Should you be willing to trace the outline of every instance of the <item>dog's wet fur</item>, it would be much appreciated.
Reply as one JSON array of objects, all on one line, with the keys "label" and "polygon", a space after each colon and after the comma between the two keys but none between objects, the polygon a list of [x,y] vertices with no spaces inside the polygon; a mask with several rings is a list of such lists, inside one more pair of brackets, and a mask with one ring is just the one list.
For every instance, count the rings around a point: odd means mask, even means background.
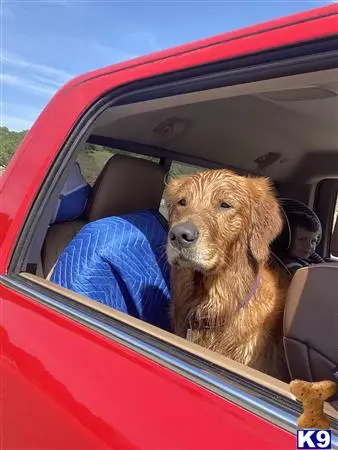
[{"label": "dog's wet fur", "polygon": [[169,228],[167,255],[171,270],[172,308],[172,322],[175,333],[182,337],[193,336],[194,342],[261,371],[286,381],[288,376],[282,342],[282,320],[286,293],[289,281],[286,275],[273,264],[270,255],[270,245],[282,230],[282,218],[280,208],[270,181],[266,178],[240,176],[229,170],[206,170],[184,178],[171,180],[165,189],[169,212]]}]

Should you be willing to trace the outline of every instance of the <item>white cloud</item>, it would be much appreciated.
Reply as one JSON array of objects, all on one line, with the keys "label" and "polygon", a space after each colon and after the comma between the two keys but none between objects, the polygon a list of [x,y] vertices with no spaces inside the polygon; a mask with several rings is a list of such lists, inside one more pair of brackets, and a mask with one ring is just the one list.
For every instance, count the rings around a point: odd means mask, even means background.
[{"label": "white cloud", "polygon": [[28,71],[48,77],[53,78],[53,80],[56,80],[61,83],[65,83],[71,79],[74,76],[68,72],[61,69],[54,68],[54,67],[29,61],[25,59],[18,55],[9,52],[5,52],[1,49],[0,60],[2,64],[11,66],[15,68],[20,68],[28,70]]},{"label": "white cloud", "polygon": [[21,131],[29,129],[32,125],[34,121],[33,120],[29,120],[22,117],[9,115],[2,115],[0,122],[1,126],[6,126],[9,130],[14,131]]},{"label": "white cloud", "polygon": [[33,80],[43,84],[47,84],[57,89],[61,87],[63,84],[63,83],[57,80],[50,79],[39,75],[32,74],[32,78]]},{"label": "white cloud", "polygon": [[2,101],[0,104],[0,120],[1,126],[5,126],[12,130],[17,131],[21,131],[30,128],[40,113],[41,109],[34,108],[26,105],[9,102]]},{"label": "white cloud", "polygon": [[15,75],[5,73],[1,73],[0,78],[1,84],[4,85],[14,86],[21,89],[32,92],[32,93],[49,97],[53,96],[56,93],[57,89],[55,86],[47,84],[39,84],[32,81],[27,78]]},{"label": "white cloud", "polygon": [[1,50],[0,56],[1,70],[0,78],[2,86],[14,86],[21,90],[26,90],[36,95],[43,96],[50,98],[55,94],[58,89],[74,76],[67,71],[50,66],[30,61],[18,55]]}]

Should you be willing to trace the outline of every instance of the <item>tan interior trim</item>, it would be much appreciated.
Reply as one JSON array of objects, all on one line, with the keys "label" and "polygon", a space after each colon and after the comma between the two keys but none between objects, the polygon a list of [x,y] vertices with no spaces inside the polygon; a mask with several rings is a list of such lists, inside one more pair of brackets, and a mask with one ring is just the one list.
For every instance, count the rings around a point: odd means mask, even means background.
[{"label": "tan interior trim", "polygon": [[56,265],[56,263],[55,263],[50,270],[47,275],[46,278],[47,281],[50,281],[51,278],[55,267]]},{"label": "tan interior trim", "polygon": [[125,105],[122,105],[110,108],[99,117],[96,123],[96,127],[98,128],[110,125],[112,121],[138,114],[170,108],[178,106],[229,98],[237,96],[250,95],[259,95],[275,91],[302,88],[305,86],[311,86],[324,83],[328,85],[337,81],[338,69],[327,69],[321,71],[281,77],[265,80],[228,86],[172,96]]},{"label": "tan interior trim", "polygon": [[335,222],[334,228],[331,239],[331,253],[334,257],[338,257],[338,214],[334,214],[334,218]]},{"label": "tan interior trim", "polygon": [[[32,274],[26,273],[20,273],[20,276],[62,295],[103,314],[135,328],[195,355],[202,358],[210,363],[215,364],[225,369],[238,374],[267,388],[279,394],[289,398],[294,399],[289,390],[288,384],[239,363],[209,350],[201,347],[177,336],[123,313],[55,284],[49,281]],[[325,407],[325,412],[338,420],[338,412],[333,409],[328,403]]]}]

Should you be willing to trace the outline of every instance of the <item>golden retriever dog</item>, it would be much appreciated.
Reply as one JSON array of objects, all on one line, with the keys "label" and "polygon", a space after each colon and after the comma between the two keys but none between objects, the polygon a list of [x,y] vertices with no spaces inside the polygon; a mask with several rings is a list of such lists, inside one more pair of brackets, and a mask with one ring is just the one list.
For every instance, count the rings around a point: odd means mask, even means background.
[{"label": "golden retriever dog", "polygon": [[282,343],[282,321],[285,298],[288,282],[270,260],[270,244],[281,232],[283,222],[278,202],[268,179],[261,177],[243,177],[224,169],[218,170],[206,170],[181,179],[172,179],[165,190],[169,211],[169,229],[167,249],[167,258],[171,267],[172,317],[174,332],[178,335],[239,362],[286,381],[288,376]]}]

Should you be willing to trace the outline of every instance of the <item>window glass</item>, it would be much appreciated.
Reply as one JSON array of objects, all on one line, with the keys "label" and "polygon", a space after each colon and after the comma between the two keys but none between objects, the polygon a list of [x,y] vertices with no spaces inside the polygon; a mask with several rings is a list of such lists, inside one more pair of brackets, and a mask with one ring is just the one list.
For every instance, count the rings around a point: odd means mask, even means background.
[{"label": "window glass", "polygon": [[143,155],[135,154],[130,152],[126,152],[97,145],[87,144],[80,154],[77,160],[80,166],[82,174],[88,183],[92,186],[100,173],[107,162],[113,155],[118,154],[122,154],[133,157],[151,160],[157,163],[159,162],[159,158],[155,158]]},{"label": "window glass", "polygon": [[180,177],[190,175],[200,171],[204,169],[203,168],[199,166],[191,165],[174,161],[173,160],[169,174],[170,177]]},{"label": "window glass", "polygon": [[[82,174],[88,183],[92,186],[107,162],[114,154],[123,154],[129,156],[150,160],[156,163],[159,163],[159,158],[150,157],[145,155],[135,154],[130,152],[126,152],[97,145],[87,144],[85,148],[81,152],[77,160],[80,166]],[[180,177],[190,175],[204,169],[202,167],[183,163],[175,161],[173,161],[169,172],[169,177]],[[166,218],[168,217],[167,206],[163,196],[160,206],[160,213]]]}]

